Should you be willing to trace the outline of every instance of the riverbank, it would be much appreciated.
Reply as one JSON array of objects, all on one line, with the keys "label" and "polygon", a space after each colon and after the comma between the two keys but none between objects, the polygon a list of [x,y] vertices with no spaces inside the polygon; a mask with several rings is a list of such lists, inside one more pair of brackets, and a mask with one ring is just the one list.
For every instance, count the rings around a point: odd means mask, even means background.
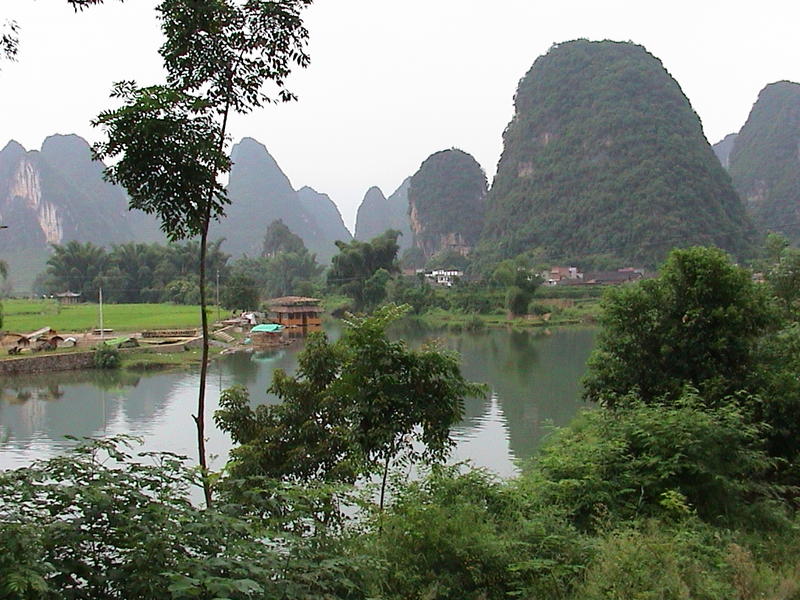
[{"label": "riverbank", "polygon": [[529,329],[533,328],[595,324],[601,308],[599,300],[588,300],[571,306],[560,307],[544,304],[538,315],[534,314],[519,316],[509,316],[507,311],[498,311],[492,314],[472,313],[435,308],[413,316],[429,327],[441,327],[459,331],[463,330],[467,331],[491,328]]},{"label": "riverbank", "polygon": [[[406,317],[422,322],[427,328],[444,328],[460,331],[480,330],[485,328],[524,329],[559,326],[591,325],[597,322],[601,311],[602,290],[596,288],[589,290],[569,290],[569,294],[548,288],[537,291],[530,306],[531,314],[518,316],[510,316],[493,290],[485,290],[482,297],[466,304],[476,307],[484,306],[480,311],[459,307],[460,303],[449,297],[460,292],[452,290],[436,290],[436,301],[430,306],[412,306],[412,313]],[[344,296],[331,296],[323,299],[323,305],[331,318],[339,319],[352,310],[352,300]]]}]

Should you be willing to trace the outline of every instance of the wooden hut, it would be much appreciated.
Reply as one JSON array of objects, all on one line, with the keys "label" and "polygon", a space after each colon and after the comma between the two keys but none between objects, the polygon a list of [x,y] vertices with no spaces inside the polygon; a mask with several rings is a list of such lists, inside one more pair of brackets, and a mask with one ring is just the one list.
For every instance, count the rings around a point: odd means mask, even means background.
[{"label": "wooden hut", "polygon": [[80,301],[81,293],[75,293],[68,290],[65,292],[55,294],[56,298],[57,298],[59,303],[64,304],[76,304]]},{"label": "wooden hut", "polygon": [[254,347],[270,347],[282,345],[285,341],[283,337],[284,326],[279,324],[272,323],[270,324],[261,324],[254,327],[250,330],[250,337]]},{"label": "wooden hut", "polygon": [[321,314],[325,311],[320,307],[320,299],[296,296],[288,296],[268,300],[269,312],[269,319],[286,327],[321,328]]}]

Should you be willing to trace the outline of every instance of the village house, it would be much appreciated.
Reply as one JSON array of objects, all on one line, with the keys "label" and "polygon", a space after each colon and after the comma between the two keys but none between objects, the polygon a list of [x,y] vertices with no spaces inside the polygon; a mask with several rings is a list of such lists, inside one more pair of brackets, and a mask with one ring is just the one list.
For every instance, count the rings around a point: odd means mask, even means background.
[{"label": "village house", "polygon": [[583,278],[583,273],[576,267],[572,266],[566,267],[554,266],[548,271],[544,271],[541,275],[544,285],[551,286],[558,285],[566,281],[573,283],[580,282]]},{"label": "village house", "polygon": [[597,285],[612,285],[630,282],[639,280],[643,278],[644,274],[643,269],[636,269],[629,267],[613,271],[607,271],[589,272],[585,274],[583,283]]},{"label": "village house", "polygon": [[458,280],[462,279],[464,275],[463,271],[455,269],[439,269],[425,272],[425,278],[436,284],[445,287],[452,287]]},{"label": "village house", "polygon": [[296,296],[289,296],[270,299],[268,303],[270,320],[286,327],[312,327],[317,328],[321,327],[321,314],[325,311],[320,307],[320,299]]}]

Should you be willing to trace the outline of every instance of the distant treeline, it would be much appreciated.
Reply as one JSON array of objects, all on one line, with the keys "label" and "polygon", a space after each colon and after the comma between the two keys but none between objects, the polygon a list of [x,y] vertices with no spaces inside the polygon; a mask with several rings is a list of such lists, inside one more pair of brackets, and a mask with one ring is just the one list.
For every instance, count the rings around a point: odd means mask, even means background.
[{"label": "distant treeline", "polygon": [[[182,304],[197,304],[199,300],[199,243],[195,241],[169,245],[134,243],[115,245],[108,249],[93,244],[72,241],[62,245],[53,245],[53,254],[47,263],[47,270],[39,275],[34,284],[35,293],[48,295],[69,291],[81,294],[83,300],[98,301],[101,287],[105,303],[171,302]],[[242,257],[234,261],[220,249],[223,239],[209,243],[205,265],[214,295],[219,282],[220,303],[229,308],[257,308],[258,299],[294,293],[312,293],[321,268],[296,235],[287,243],[286,232],[272,224],[265,239],[265,251],[258,257]]]}]

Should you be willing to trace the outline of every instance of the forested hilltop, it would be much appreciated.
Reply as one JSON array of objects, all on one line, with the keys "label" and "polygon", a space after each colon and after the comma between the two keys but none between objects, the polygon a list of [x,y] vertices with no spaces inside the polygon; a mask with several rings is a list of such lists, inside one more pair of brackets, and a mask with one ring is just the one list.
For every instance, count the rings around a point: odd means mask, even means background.
[{"label": "forested hilltop", "polygon": [[553,46],[547,54],[537,59],[519,85],[515,100],[516,112],[504,134],[504,148],[489,197],[482,253],[496,258],[509,257],[539,246],[550,258],[561,259],[606,255],[621,261],[652,265],[658,263],[672,247],[694,244],[714,244],[740,256],[747,253],[755,232],[729,179],[706,140],[699,120],[681,89],[658,60],[638,44],[579,40]]},{"label": "forested hilltop", "polygon": [[411,179],[408,194],[411,225],[414,236],[414,246],[422,250],[427,259],[438,252],[449,250],[467,254],[477,241],[483,225],[487,181],[483,169],[471,155],[461,150],[454,148],[434,153],[425,160]]},{"label": "forested hilltop", "polygon": [[746,204],[747,210],[757,224],[767,229],[783,233],[796,243],[800,240],[800,84],[787,81],[780,81],[767,86],[761,91],[745,124],[737,136],[729,157],[729,170],[735,186]]}]

